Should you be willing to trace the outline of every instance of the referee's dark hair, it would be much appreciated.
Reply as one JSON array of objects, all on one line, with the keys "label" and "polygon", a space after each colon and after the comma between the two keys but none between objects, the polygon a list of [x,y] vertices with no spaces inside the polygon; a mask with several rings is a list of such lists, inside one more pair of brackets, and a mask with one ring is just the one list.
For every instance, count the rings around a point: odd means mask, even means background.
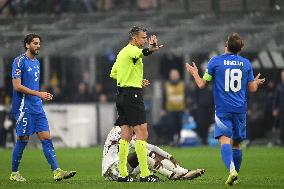
[{"label": "referee's dark hair", "polygon": [[30,44],[34,38],[39,38],[41,42],[41,38],[38,34],[32,33],[28,34],[27,34],[24,39],[24,42],[23,40],[25,50],[27,50],[26,44]]},{"label": "referee's dark hair", "polygon": [[130,41],[133,37],[138,35],[140,31],[141,32],[145,32],[148,30],[142,27],[136,26],[134,26],[134,28],[133,26],[129,32],[129,39]]},{"label": "referee's dark hair", "polygon": [[237,33],[232,33],[230,34],[229,35],[227,41],[227,45],[228,51],[229,51],[235,54],[239,53],[242,49],[244,45],[244,42],[240,35]]}]

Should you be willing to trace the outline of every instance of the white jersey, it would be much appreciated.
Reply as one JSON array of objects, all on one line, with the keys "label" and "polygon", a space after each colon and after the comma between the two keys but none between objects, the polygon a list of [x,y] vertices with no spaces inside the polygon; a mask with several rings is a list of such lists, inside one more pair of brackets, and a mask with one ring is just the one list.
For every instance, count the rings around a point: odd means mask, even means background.
[{"label": "white jersey", "polygon": [[104,175],[109,167],[113,164],[113,163],[118,162],[118,147],[119,141],[121,137],[120,134],[121,130],[120,127],[116,127],[118,126],[112,128],[112,129],[109,133],[105,142],[103,151],[102,168],[102,175]]},{"label": "white jersey", "polygon": [[[110,166],[111,167],[114,163],[118,164],[119,157],[118,156],[118,151],[119,141],[121,137],[120,135],[121,131],[121,128],[118,126],[116,126],[112,128],[112,129],[109,133],[105,142],[104,146],[102,164],[102,176],[106,173]],[[151,151],[155,152],[160,155],[168,159],[170,159],[171,155],[158,147],[147,143],[147,151],[148,157],[151,152]],[[134,144],[135,146],[135,141],[136,140],[132,139],[129,146],[129,153],[133,152],[135,151]]]}]

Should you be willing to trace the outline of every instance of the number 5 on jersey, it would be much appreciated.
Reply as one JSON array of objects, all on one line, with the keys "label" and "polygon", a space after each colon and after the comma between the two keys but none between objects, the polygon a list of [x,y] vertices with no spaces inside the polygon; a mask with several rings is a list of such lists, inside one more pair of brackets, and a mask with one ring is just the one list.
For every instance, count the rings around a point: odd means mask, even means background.
[{"label": "number 5 on jersey", "polygon": [[[242,71],[239,69],[226,69],[225,74],[225,91],[227,92],[231,91],[230,90],[234,92],[238,92],[241,88]],[[236,86],[235,84],[236,81]]]},{"label": "number 5 on jersey", "polygon": [[38,72],[35,72],[35,78],[36,76],[35,81],[38,81],[39,77],[38,79]]}]

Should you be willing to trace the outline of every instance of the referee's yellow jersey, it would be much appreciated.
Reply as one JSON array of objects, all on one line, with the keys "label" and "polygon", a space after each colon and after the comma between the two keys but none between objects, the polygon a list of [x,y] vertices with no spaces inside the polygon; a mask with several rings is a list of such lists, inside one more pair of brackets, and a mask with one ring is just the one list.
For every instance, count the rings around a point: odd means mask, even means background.
[{"label": "referee's yellow jersey", "polygon": [[131,87],[142,88],[143,72],[143,66],[142,57],[144,56],[142,52],[142,49],[140,49],[136,46],[129,44],[123,48],[119,53],[117,56],[116,61],[113,66],[110,75],[110,77],[117,80],[117,86],[122,87]]}]

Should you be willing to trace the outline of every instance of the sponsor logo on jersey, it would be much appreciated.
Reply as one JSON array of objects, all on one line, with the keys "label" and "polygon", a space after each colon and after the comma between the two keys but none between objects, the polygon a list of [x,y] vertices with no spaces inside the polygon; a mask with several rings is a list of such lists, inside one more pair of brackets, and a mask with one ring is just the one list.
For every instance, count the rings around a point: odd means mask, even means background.
[{"label": "sponsor logo on jersey", "polygon": [[21,74],[21,70],[20,69],[16,69],[16,75],[20,75]]}]

